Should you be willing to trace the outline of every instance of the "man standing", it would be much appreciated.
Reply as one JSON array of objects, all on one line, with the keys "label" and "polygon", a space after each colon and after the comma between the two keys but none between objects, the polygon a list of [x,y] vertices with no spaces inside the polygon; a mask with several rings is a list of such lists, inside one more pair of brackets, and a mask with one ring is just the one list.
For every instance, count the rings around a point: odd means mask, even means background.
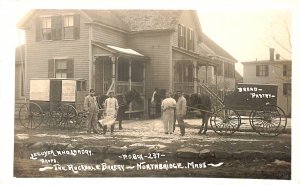
[{"label": "man standing", "polygon": [[114,93],[112,92],[113,91],[109,92],[109,97],[105,100],[104,105],[104,119],[99,121],[103,126],[103,130],[104,134],[105,134],[107,130],[107,126],[111,126],[111,134],[113,134],[114,129],[114,125],[117,115],[117,114],[119,107],[117,99],[114,97]]},{"label": "man standing", "polygon": [[165,134],[171,134],[173,133],[174,115],[174,110],[176,107],[176,102],[172,97],[171,99],[171,94],[170,92],[166,92],[166,97],[162,102],[161,106],[162,110],[162,117],[164,125],[164,128]]},{"label": "man standing", "polygon": [[184,136],[185,134],[185,127],[183,118],[186,114],[187,109],[186,100],[181,91],[179,91],[177,92],[178,96],[178,100],[176,106],[176,116],[178,123],[178,124],[180,128],[181,135]]},{"label": "man standing", "polygon": [[84,104],[84,109],[87,113],[88,117],[87,122],[87,133],[91,133],[91,130],[92,128],[94,133],[100,133],[96,130],[96,126],[98,117],[98,113],[99,109],[97,101],[95,96],[95,91],[94,89],[90,89],[90,91],[89,95],[85,97]]}]

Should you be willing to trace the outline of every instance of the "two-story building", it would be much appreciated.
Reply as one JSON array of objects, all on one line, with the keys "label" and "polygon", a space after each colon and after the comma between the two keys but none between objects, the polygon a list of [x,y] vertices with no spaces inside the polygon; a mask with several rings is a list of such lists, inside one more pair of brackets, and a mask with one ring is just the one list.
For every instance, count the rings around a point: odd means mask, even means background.
[{"label": "two-story building", "polygon": [[[199,83],[205,83],[218,89],[234,87],[234,65],[237,61],[229,54],[203,33],[196,11],[192,10],[75,10],[71,9],[65,10],[56,10],[44,9],[31,11],[18,23],[18,29],[25,29],[25,47],[24,66],[25,76],[24,95],[28,97],[29,89],[28,83],[31,78],[82,78],[87,79],[87,87],[96,89],[97,94],[105,94],[111,90],[119,94],[131,89],[137,89],[145,100],[150,99],[154,88],[168,89],[175,91],[180,89],[187,93],[194,93],[199,91]],[[147,107],[147,100],[142,104],[132,104],[130,111],[144,111]]]},{"label": "two-story building", "polygon": [[241,62],[244,66],[244,74],[243,81],[246,83],[272,84],[278,85],[277,100],[277,105],[284,110],[287,115],[291,116],[291,93],[292,61],[290,60],[284,60],[280,59],[280,55],[278,54],[274,55],[275,52],[273,48],[270,48],[270,59],[268,60]]}]

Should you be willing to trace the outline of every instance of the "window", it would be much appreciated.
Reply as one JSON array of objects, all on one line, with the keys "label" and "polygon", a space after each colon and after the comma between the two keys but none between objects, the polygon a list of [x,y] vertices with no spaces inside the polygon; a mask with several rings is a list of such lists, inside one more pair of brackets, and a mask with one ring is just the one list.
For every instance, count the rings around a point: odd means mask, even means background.
[{"label": "window", "polygon": [[291,76],[291,66],[289,65],[284,64],[283,67],[283,76]]},{"label": "window", "polygon": [[63,31],[64,39],[73,39],[74,33],[74,16],[72,15],[66,15],[68,16],[64,16],[64,24]]},{"label": "window", "polygon": [[283,94],[286,95],[291,95],[291,83],[284,83],[283,86]]},{"label": "window", "polygon": [[59,16],[38,17],[36,19],[36,28],[35,33],[37,43],[38,42],[44,40],[51,40],[53,41],[65,39],[79,39],[80,37],[80,16],[79,14],[75,14],[73,15],[68,15],[64,16],[58,15]]},{"label": "window", "polygon": [[52,38],[51,22],[51,17],[44,17],[41,19],[42,29],[42,40],[51,40]]},{"label": "window", "polygon": [[55,78],[67,78],[67,61],[63,60],[61,61],[56,61],[55,64]]},{"label": "window", "polygon": [[178,26],[178,47],[179,47],[190,50],[194,51],[194,31],[190,28],[188,28],[180,24]]},{"label": "window", "polygon": [[73,59],[49,59],[48,62],[48,77],[51,78],[73,78],[74,76],[74,64]]},{"label": "window", "polygon": [[256,76],[268,76],[269,68],[269,66],[267,65],[257,65],[256,68]]}]

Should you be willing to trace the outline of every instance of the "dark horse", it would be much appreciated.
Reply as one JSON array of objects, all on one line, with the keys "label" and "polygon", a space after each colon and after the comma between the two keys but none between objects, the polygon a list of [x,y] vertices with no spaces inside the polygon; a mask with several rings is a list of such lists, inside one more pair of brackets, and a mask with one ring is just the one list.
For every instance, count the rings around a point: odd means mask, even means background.
[{"label": "dark horse", "polygon": [[208,95],[204,94],[200,94],[194,93],[196,94],[191,94],[189,99],[187,103],[187,105],[189,108],[190,109],[198,111],[200,111],[202,119],[202,124],[198,133],[199,134],[201,134],[203,130],[203,134],[206,134],[208,125],[208,123],[211,113],[212,104],[211,99]]},{"label": "dark horse", "polygon": [[[141,102],[142,100],[140,94],[134,89],[131,90],[126,92],[125,94],[117,95],[116,98],[118,100],[119,108],[117,113],[117,117],[116,119],[119,123],[119,128],[121,131],[122,127],[122,120],[123,120],[125,115],[125,111],[127,110],[129,105],[132,101]],[[97,100],[100,109],[104,109],[104,105],[103,107],[104,101],[109,97],[106,95],[101,95],[103,96],[98,96]]]}]

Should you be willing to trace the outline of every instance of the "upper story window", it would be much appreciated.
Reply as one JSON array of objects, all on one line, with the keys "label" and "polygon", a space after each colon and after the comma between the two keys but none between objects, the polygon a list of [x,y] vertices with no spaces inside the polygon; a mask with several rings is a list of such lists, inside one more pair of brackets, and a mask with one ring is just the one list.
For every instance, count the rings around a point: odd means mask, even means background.
[{"label": "upper story window", "polygon": [[286,64],[284,64],[283,67],[283,76],[291,76],[291,66]]},{"label": "upper story window", "polygon": [[64,39],[73,39],[74,35],[74,16],[72,15],[66,15],[68,16],[64,16],[64,26],[63,31]]},{"label": "upper story window", "polygon": [[45,17],[41,18],[42,34],[42,40],[52,40],[52,36],[51,21],[51,17]]},{"label": "upper story window", "polygon": [[71,39],[79,39],[80,37],[80,16],[79,14],[75,14],[73,15],[57,16],[37,17],[36,20],[36,41],[49,40],[56,41],[54,40]]},{"label": "upper story window", "polygon": [[256,76],[268,76],[269,74],[269,66],[267,65],[256,65]]},{"label": "upper story window", "polygon": [[183,48],[185,49],[194,51],[194,31],[190,28],[188,28],[183,25],[179,24],[178,27],[178,47]]}]

